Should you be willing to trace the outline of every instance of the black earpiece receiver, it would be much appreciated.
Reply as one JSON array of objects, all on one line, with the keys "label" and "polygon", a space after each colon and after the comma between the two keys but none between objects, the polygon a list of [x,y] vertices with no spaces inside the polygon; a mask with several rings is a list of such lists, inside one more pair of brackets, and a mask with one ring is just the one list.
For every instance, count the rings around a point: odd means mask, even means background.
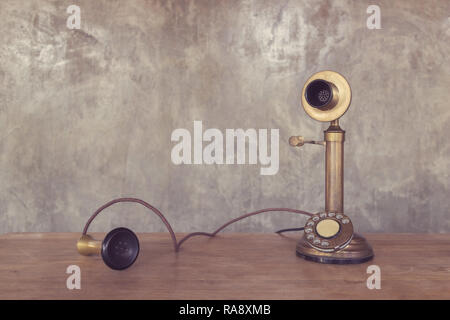
[{"label": "black earpiece receiver", "polygon": [[155,213],[163,222],[167,228],[172,238],[175,250],[178,251],[178,247],[176,238],[172,228],[162,213],[157,209],[148,203],[142,200],[134,198],[120,198],[111,201],[102,206],[94,212],[85,225],[82,236],[77,243],[78,252],[83,255],[87,255],[100,254],[105,264],[112,269],[117,270],[122,270],[131,266],[136,260],[139,254],[140,248],[139,241],[135,233],[127,228],[121,227],[114,229],[107,234],[103,241],[97,241],[87,234],[88,229],[91,223],[100,212],[118,202],[131,202],[138,203],[146,207]]},{"label": "black earpiece receiver", "polygon": [[[251,216],[266,212],[288,212],[305,215],[312,217],[313,214],[305,211],[287,208],[268,208],[248,213],[232,220],[223,225],[212,233],[200,232],[196,232],[188,234],[178,242],[170,224],[161,212],[157,208],[142,200],[135,198],[117,198],[103,205],[94,212],[85,225],[81,238],[77,241],[77,249],[80,254],[88,256],[91,255],[101,255],[104,262],[109,268],[116,270],[124,270],[131,266],[137,259],[140,250],[140,246],[138,238],[134,232],[126,228],[122,227],[114,229],[107,234],[102,242],[92,238],[87,232],[90,225],[97,215],[105,209],[119,202],[132,202],[141,204],[157,215],[165,225],[171,237],[175,252],[179,251],[182,244],[191,237],[200,236],[214,237],[222,230],[231,224],[238,221]],[[294,229],[287,229],[278,231],[280,233],[287,231],[293,231]],[[303,230],[303,228],[295,229],[295,230]]]},{"label": "black earpiece receiver", "polygon": [[101,256],[106,265],[113,269],[118,270],[126,269],[132,265],[138,257],[139,251],[139,241],[135,233],[126,228],[120,227],[115,229],[114,229],[107,234],[102,243]]}]

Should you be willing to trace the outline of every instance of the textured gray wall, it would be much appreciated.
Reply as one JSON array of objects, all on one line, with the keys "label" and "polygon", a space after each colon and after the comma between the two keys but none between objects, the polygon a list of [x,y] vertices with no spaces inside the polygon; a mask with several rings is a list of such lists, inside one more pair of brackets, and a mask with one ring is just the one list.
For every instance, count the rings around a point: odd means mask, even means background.
[{"label": "textured gray wall", "polygon": [[[290,148],[287,143],[288,136],[299,134],[320,140],[326,125],[310,119],[300,106],[300,90],[307,78],[316,71],[330,69],[344,74],[352,86],[354,101],[340,123],[347,133],[345,165],[345,209],[361,232],[450,232],[450,198],[449,178],[450,86],[450,1],[294,1],[49,1],[1,0],[0,10],[0,233],[23,231],[80,231],[91,212],[106,201],[119,196],[141,197],[162,210],[177,231],[210,230],[231,218],[251,210],[272,206],[294,207],[312,211],[324,209],[324,156],[322,147]],[[202,120],[205,128],[280,128],[280,170],[275,176],[260,176],[258,165],[174,165],[170,160],[172,131],[177,128],[193,129],[193,120]],[[93,224],[92,230],[106,231],[115,226],[124,225],[138,231],[163,231],[164,227],[158,219],[136,204],[121,204],[110,209]],[[240,222],[227,230],[269,232],[278,228],[303,225],[304,218],[290,214],[268,214]],[[371,3],[381,6],[382,30],[370,30],[366,28],[367,8]],[[81,6],[81,30],[68,30],[66,9],[71,3]]]}]

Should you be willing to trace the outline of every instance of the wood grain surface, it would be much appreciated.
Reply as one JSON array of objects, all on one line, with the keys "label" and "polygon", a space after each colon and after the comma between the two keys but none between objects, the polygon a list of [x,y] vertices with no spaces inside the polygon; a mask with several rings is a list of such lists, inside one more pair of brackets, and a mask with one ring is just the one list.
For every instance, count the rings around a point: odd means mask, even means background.
[{"label": "wood grain surface", "polygon": [[[80,233],[14,233],[0,236],[0,299],[450,299],[450,234],[365,234],[375,251],[375,259],[362,265],[325,265],[306,261],[295,256],[295,247],[300,233],[290,235],[226,233],[211,239],[200,237],[188,240],[178,253],[174,253],[169,235],[165,233],[139,234],[141,252],[135,264],[129,269],[122,271],[114,271],[105,266],[100,257],[86,257],[78,254],[75,245]],[[66,286],[66,268],[70,265],[78,265],[81,269],[81,290],[68,290]],[[372,263],[381,267],[381,290],[369,290],[365,284],[369,275],[366,270]],[[95,238],[102,239],[103,234],[95,234]]]}]

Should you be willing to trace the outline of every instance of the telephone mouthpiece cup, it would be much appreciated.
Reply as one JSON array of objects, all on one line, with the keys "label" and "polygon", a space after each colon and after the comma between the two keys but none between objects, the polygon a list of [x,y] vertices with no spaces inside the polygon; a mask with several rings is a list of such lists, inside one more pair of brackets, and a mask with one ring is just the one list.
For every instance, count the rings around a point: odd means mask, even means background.
[{"label": "telephone mouthpiece cup", "polygon": [[351,89],[346,79],[338,73],[333,71],[325,70],[313,74],[305,83],[302,90],[301,103],[306,113],[313,119],[324,122],[330,122],[336,120],[342,116],[350,106],[351,98]]},{"label": "telephone mouthpiece cup", "polygon": [[128,268],[134,263],[138,256],[140,247],[139,246],[139,241],[134,232],[126,228],[121,227],[112,230],[107,234],[102,243],[101,255],[105,264],[112,269],[117,270],[122,270]]},{"label": "telephone mouthpiece cup", "polygon": [[305,97],[308,103],[315,108],[319,109],[329,104],[329,103],[333,98],[333,91],[331,85],[326,81],[318,79],[309,83],[305,91]]}]

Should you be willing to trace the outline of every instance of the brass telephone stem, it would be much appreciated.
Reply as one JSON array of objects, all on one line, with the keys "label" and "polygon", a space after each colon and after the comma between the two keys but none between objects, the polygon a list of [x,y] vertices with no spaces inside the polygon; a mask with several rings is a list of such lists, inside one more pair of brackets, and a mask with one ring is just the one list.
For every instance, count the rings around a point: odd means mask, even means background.
[{"label": "brass telephone stem", "polygon": [[344,149],[345,131],[340,128],[338,119],[331,122],[331,123],[329,128],[324,132],[324,138],[326,145],[326,152],[325,159],[326,157],[325,178],[325,212],[344,212],[343,203],[344,198],[343,195],[343,173]]}]

